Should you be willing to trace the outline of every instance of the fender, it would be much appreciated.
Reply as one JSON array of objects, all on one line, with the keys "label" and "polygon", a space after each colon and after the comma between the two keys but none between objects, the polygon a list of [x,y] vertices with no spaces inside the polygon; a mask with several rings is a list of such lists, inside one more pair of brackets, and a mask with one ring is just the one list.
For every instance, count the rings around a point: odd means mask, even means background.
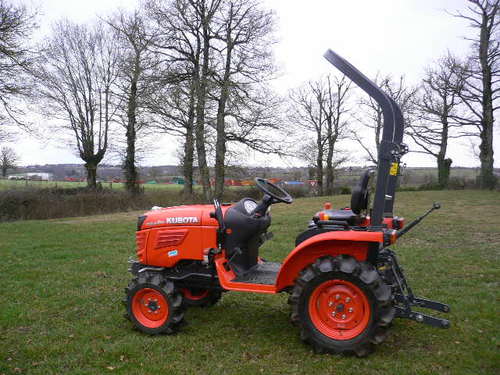
[{"label": "fender", "polygon": [[312,263],[320,257],[329,255],[334,256],[344,254],[351,255],[359,261],[365,261],[367,258],[369,244],[374,242],[383,243],[383,233],[379,231],[375,232],[361,231],[333,231],[319,234],[308,239],[300,244],[287,256],[282,265],[276,281],[276,290],[280,291],[289,286],[292,286],[300,271]]}]

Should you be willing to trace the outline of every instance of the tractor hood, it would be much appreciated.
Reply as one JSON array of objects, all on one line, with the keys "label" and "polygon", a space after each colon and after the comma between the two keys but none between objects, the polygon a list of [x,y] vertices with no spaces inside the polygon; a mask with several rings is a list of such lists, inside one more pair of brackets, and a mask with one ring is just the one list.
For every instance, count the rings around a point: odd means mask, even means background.
[{"label": "tractor hood", "polygon": [[141,229],[148,229],[166,226],[184,226],[217,225],[217,221],[210,217],[210,212],[214,211],[213,205],[187,205],[183,206],[178,206],[154,209],[145,213],[145,218]]}]

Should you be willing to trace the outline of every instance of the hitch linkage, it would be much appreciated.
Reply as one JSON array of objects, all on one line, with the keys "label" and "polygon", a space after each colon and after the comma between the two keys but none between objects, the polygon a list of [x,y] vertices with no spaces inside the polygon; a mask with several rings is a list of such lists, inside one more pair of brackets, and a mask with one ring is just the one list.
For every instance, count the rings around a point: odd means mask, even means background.
[{"label": "hitch linkage", "polygon": [[409,319],[436,327],[441,328],[449,328],[450,324],[449,320],[430,316],[417,311],[412,310],[412,306],[430,309],[441,312],[447,313],[451,310],[448,305],[423,298],[415,297],[412,290],[408,285],[402,269],[399,265],[396,255],[392,250],[385,248],[380,254],[380,259],[383,260],[384,265],[390,268],[390,273],[389,277],[393,280],[392,284],[394,292],[394,303],[397,317]]}]

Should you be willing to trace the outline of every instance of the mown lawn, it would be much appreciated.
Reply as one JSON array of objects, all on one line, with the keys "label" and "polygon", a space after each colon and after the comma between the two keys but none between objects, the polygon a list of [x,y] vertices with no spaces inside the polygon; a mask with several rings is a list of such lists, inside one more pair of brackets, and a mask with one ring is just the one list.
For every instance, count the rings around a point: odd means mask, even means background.
[{"label": "mown lawn", "polygon": [[[397,320],[387,341],[366,359],[315,354],[299,340],[297,329],[289,324],[287,295],[270,296],[227,292],[219,304],[208,309],[191,309],[186,313],[188,324],[178,335],[153,337],[136,332],[123,317],[122,294],[130,276],[127,272],[127,260],[134,252],[134,235],[136,215],[132,213],[48,221],[31,221],[0,224],[0,374],[355,374],[500,374],[500,313],[499,309],[500,197],[499,192],[461,191],[399,193],[397,204],[399,214],[411,219],[424,212],[435,199],[444,206],[402,239],[396,247],[414,290],[418,294],[450,304],[452,327],[448,330],[436,329],[410,321]],[[296,234],[304,228],[312,213],[319,209],[324,199],[299,199],[292,205],[273,206],[273,225],[274,239],[265,245],[261,255],[270,260],[279,261],[291,250]],[[348,197],[340,196],[333,199],[334,206],[346,206]]]}]

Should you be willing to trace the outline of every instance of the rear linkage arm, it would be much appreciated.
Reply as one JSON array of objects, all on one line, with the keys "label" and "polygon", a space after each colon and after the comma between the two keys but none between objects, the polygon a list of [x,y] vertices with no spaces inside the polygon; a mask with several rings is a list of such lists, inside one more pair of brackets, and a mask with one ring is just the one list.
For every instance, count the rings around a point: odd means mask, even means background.
[{"label": "rear linkage arm", "polygon": [[[449,328],[450,324],[448,320],[435,317],[411,310],[413,306],[430,309],[446,313],[450,311],[449,305],[423,298],[416,297],[407,282],[406,278],[394,252],[388,248],[384,248],[380,254],[379,259],[385,272],[389,272],[388,278],[394,289],[394,299],[396,311],[396,316],[413,320],[422,323],[441,328]],[[398,230],[396,234],[398,238],[402,236],[414,227],[433,211],[440,208],[440,204],[435,202],[431,208],[424,214],[406,226],[402,229]]]},{"label": "rear linkage arm", "polygon": [[418,322],[423,323],[440,328],[449,328],[450,324],[449,320],[431,316],[412,310],[412,306],[430,309],[446,313],[450,311],[449,305],[423,298],[416,297],[408,284],[402,269],[399,264],[396,255],[392,250],[385,248],[380,254],[380,259],[390,270],[393,281],[393,289],[395,289],[394,298],[396,313],[397,317],[410,319]]}]

